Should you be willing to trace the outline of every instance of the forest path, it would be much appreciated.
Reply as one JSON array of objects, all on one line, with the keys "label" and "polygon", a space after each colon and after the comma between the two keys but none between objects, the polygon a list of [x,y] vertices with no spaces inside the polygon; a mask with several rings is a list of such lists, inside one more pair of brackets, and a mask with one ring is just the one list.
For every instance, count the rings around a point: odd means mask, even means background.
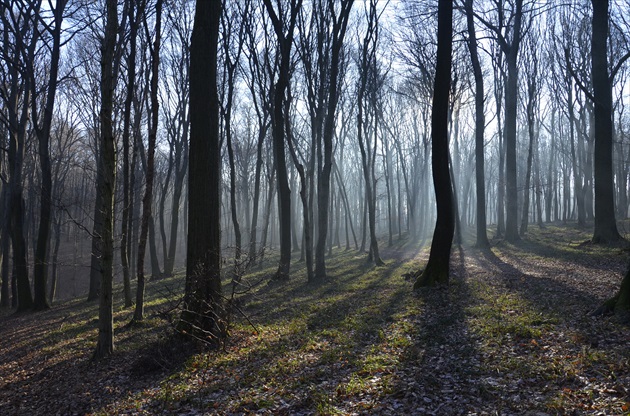
[{"label": "forest path", "polygon": [[279,414],[296,415],[319,414],[516,414],[627,414],[630,404],[630,329],[622,317],[591,318],[587,314],[615,292],[627,265],[628,252],[624,247],[603,247],[580,243],[588,238],[586,232],[569,226],[549,226],[541,230],[533,226],[526,239],[514,245],[495,240],[491,251],[453,247],[451,286],[414,293],[403,275],[422,266],[427,257],[427,246],[403,240],[381,250],[386,266],[374,267],[365,262],[366,254],[338,249],[328,263],[331,280],[319,285],[305,285],[303,264],[293,263],[293,279],[282,287],[259,284],[274,266],[244,277],[254,288],[240,299],[241,308],[256,328],[238,318],[224,351],[199,352],[171,337],[170,325],[156,313],[168,311],[181,287],[181,277],[149,285],[147,322],[139,328],[123,328],[133,312],[116,305],[117,353],[108,362],[92,363],[90,359],[96,336],[96,305],[77,300],[59,305],[46,313],[0,316],[0,415],[101,414]]}]

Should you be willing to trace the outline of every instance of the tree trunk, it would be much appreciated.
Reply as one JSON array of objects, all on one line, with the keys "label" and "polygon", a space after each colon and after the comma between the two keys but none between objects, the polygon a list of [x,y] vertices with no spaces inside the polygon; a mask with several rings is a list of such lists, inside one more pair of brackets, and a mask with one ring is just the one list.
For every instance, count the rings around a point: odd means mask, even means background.
[{"label": "tree trunk", "polygon": [[437,208],[437,219],[431,247],[429,260],[425,269],[417,278],[414,284],[414,291],[424,286],[432,286],[438,284],[448,284],[449,280],[450,258],[451,249],[454,232],[454,221],[453,198],[449,165],[448,126],[448,118],[449,96],[451,76],[452,28],[452,16],[453,4],[452,0],[439,1],[438,10],[438,45],[433,98],[431,131],[432,137],[432,169]]},{"label": "tree trunk", "polygon": [[[152,213],[153,197],[153,187],[155,171],[155,151],[158,125],[159,111],[158,92],[159,60],[161,35],[162,0],[157,0],[156,7],[155,37],[153,47],[149,49],[151,53],[150,110],[150,119],[148,137],[145,189],[142,204],[142,214],[140,238],[138,246],[137,271],[137,279],[136,302],[133,321],[138,322],[143,320],[144,308],[144,291],[145,287],[144,262],[149,225],[149,221],[153,219]],[[160,276],[159,270],[152,269],[152,274]],[[145,22],[145,32],[149,32]]]},{"label": "tree trunk", "polygon": [[0,205],[2,208],[2,213],[0,216],[0,221],[2,221],[0,231],[0,240],[1,244],[0,249],[0,264],[1,262],[0,271],[1,286],[0,293],[0,307],[10,307],[10,292],[9,288],[10,278],[9,272],[10,238],[9,229],[10,225],[8,191],[8,186],[3,184],[0,199]]},{"label": "tree trunk", "polygon": [[594,234],[592,239],[593,243],[608,243],[615,242],[621,239],[616,223],[615,214],[612,151],[613,140],[612,101],[612,87],[608,72],[608,64],[607,43],[609,23],[608,19],[609,0],[593,0],[592,39],[592,78],[594,98],[595,134],[594,165],[595,193],[595,221]]},{"label": "tree trunk", "polygon": [[121,229],[121,244],[120,251],[123,276],[124,296],[125,307],[131,307],[133,303],[132,301],[129,258],[129,247],[132,213],[130,207],[131,203],[130,166],[129,154],[130,148],[130,125],[131,109],[133,98],[135,91],[135,79],[136,73],[135,69],[137,37],[137,18],[135,15],[135,0],[130,0],[129,5],[130,44],[128,58],[127,57],[128,79],[126,95],[124,106],[123,121],[122,149],[123,161],[122,165],[123,181],[123,199]]},{"label": "tree trunk", "polygon": [[113,63],[118,27],[117,0],[106,0],[106,18],[105,33],[102,41],[101,72],[101,84],[100,88],[101,98],[100,120],[101,126],[99,163],[101,167],[100,171],[102,176],[98,184],[101,196],[100,210],[102,214],[101,251],[101,259],[100,264],[101,276],[99,302],[98,340],[94,356],[95,360],[112,355],[114,350],[113,303],[112,285],[113,281],[113,250],[114,200],[116,173],[116,163],[115,140],[113,133],[113,93],[115,88],[116,76]]},{"label": "tree trunk", "polygon": [[219,100],[217,88],[217,60],[219,24],[222,7],[222,1],[213,1],[197,0],[190,50],[190,149],[188,186],[189,194],[187,271],[184,303],[184,307],[178,327],[181,332],[192,334],[201,339],[214,339],[225,336],[221,295],[220,210],[220,173]]},{"label": "tree trunk", "polygon": [[[530,204],[532,167],[535,148],[537,147],[535,127],[535,112],[537,108],[537,84],[536,75],[531,75],[527,81],[528,101],[526,107],[528,126],[529,145],[526,168],[524,191],[522,217],[520,230],[520,234],[523,235],[527,233],[529,221],[529,212]],[[537,72],[536,64],[536,57],[532,62],[534,74]]]},{"label": "tree trunk", "polygon": [[506,53],[507,73],[507,77],[505,89],[505,143],[506,157],[505,161],[506,177],[506,223],[505,236],[508,242],[514,242],[519,240],[518,223],[518,198],[517,175],[517,113],[518,91],[518,70],[517,61],[521,36],[522,0],[516,0],[516,10],[514,16],[513,38]]},{"label": "tree trunk", "polygon": [[280,256],[278,268],[272,280],[284,281],[289,279],[291,256],[291,193],[288,180],[285,152],[286,139],[285,134],[285,117],[289,117],[285,112],[285,106],[286,92],[289,85],[291,72],[291,48],[293,41],[293,35],[298,13],[301,6],[301,0],[292,0],[289,8],[290,12],[288,27],[285,27],[285,16],[276,14],[270,0],[264,0],[265,7],[271,18],[278,42],[279,62],[277,80],[273,88],[272,129],[273,149],[278,186],[278,202],[280,245]]},{"label": "tree trunk", "polygon": [[52,173],[50,155],[50,136],[57,86],[61,39],[61,29],[63,18],[63,14],[67,0],[58,0],[53,10],[54,20],[54,27],[52,31],[52,38],[53,42],[49,67],[49,77],[46,96],[46,101],[43,113],[43,120],[42,127],[38,128],[36,100],[32,100],[33,108],[34,129],[38,138],[38,150],[41,172],[40,220],[35,251],[34,280],[34,310],[44,310],[49,308],[47,296],[47,258],[49,244],[52,212]]},{"label": "tree trunk", "polygon": [[52,264],[51,277],[51,289],[49,295],[49,303],[51,304],[55,301],[56,292],[58,281],[58,260],[59,250],[61,239],[62,212],[58,210],[57,217],[55,223],[55,235],[52,258],[51,260]]},{"label": "tree trunk", "polygon": [[330,181],[332,168],[333,137],[337,116],[336,111],[339,100],[339,78],[340,67],[343,63],[341,52],[351,8],[354,0],[341,1],[341,9],[338,14],[334,12],[334,2],[330,2],[330,8],[333,15],[332,28],[332,40],[330,48],[330,57],[322,58],[326,63],[330,58],[330,67],[321,65],[320,74],[322,78],[319,82],[323,85],[328,84],[328,89],[325,90],[327,104],[322,135],[324,151],[323,164],[318,171],[317,193],[318,205],[318,234],[315,252],[315,279],[320,280],[326,279],[325,252],[325,245],[328,237],[327,228],[330,214],[329,210],[330,192],[331,185]]}]

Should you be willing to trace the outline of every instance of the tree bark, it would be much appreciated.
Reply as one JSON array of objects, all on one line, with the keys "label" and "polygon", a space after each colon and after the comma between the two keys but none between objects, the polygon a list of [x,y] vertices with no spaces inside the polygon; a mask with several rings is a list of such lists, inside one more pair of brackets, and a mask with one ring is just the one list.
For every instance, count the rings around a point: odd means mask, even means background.
[{"label": "tree bark", "polygon": [[287,88],[290,81],[291,49],[296,21],[298,12],[301,7],[302,0],[291,0],[289,9],[290,13],[288,27],[285,28],[284,17],[281,13],[279,17],[274,10],[270,0],[264,0],[264,4],[271,19],[278,42],[279,63],[278,78],[273,88],[272,133],[274,156],[278,186],[278,202],[280,245],[280,256],[278,268],[272,279],[278,281],[284,281],[289,279],[291,256],[291,193],[288,180],[285,151],[285,117],[289,117],[285,112],[285,103]]},{"label": "tree bark", "polygon": [[595,195],[595,217],[594,232],[592,240],[595,243],[612,243],[621,240],[616,224],[615,213],[612,150],[613,141],[612,100],[612,85],[608,70],[608,63],[607,44],[609,21],[608,14],[609,0],[593,0],[592,37],[591,50],[592,64],[592,76],[594,103],[595,129],[594,165]]},{"label": "tree bark", "polygon": [[[38,125],[36,100],[32,100],[33,108],[33,124],[38,140],[38,151],[41,173],[40,219],[35,250],[34,279],[34,302],[33,309],[38,310],[44,310],[49,308],[47,296],[47,276],[48,272],[47,257],[49,244],[52,213],[52,173],[50,155],[50,134],[56,95],[61,43],[61,30],[63,15],[67,0],[58,0],[53,10],[54,26],[51,31],[52,40],[53,42],[49,67],[49,75],[41,129]],[[35,76],[31,61],[31,75]],[[31,85],[35,86],[34,78]]]},{"label": "tree bark", "polygon": [[131,307],[133,303],[132,301],[130,271],[129,260],[129,244],[131,231],[132,213],[130,207],[131,203],[130,164],[129,156],[130,148],[130,124],[131,110],[135,88],[135,81],[136,73],[135,69],[137,38],[137,17],[135,14],[135,0],[130,0],[129,5],[130,44],[128,58],[127,57],[128,78],[126,96],[124,105],[123,122],[122,148],[123,161],[122,165],[123,181],[123,199],[121,229],[121,244],[120,251],[123,276],[124,296],[125,307]]},{"label": "tree bark", "polygon": [[100,121],[101,125],[100,144],[100,156],[99,160],[101,177],[98,182],[101,198],[100,210],[102,215],[101,250],[101,258],[100,265],[101,275],[99,303],[98,340],[94,354],[94,359],[100,359],[110,356],[114,350],[113,305],[113,251],[114,199],[116,175],[116,163],[115,140],[113,132],[113,97],[116,80],[116,76],[113,65],[118,27],[117,0],[106,0],[106,20],[105,31],[101,48],[101,84],[100,88],[101,100]]},{"label": "tree bark", "polygon": [[[155,152],[159,115],[158,88],[159,67],[161,36],[162,0],[157,0],[156,7],[155,37],[153,46],[150,50],[151,56],[150,109],[150,117],[148,140],[146,172],[145,190],[142,202],[142,214],[140,238],[138,246],[136,303],[134,312],[133,321],[138,322],[143,320],[144,308],[144,294],[145,286],[144,263],[148,231],[149,231],[149,222],[152,216],[153,192],[153,187],[155,171]],[[145,30],[148,36],[150,34],[145,20]],[[152,274],[159,274],[159,270],[152,269]]]},{"label": "tree bark", "polygon": [[431,247],[429,260],[425,269],[417,278],[414,284],[414,291],[424,286],[432,286],[438,284],[448,284],[449,280],[450,260],[451,247],[454,233],[454,221],[453,198],[449,165],[448,128],[448,114],[452,53],[452,16],[453,4],[452,0],[439,1],[438,10],[438,44],[432,110],[432,169],[437,208],[437,219]]},{"label": "tree bark", "polygon": [[190,151],[188,184],[189,196],[187,259],[184,307],[178,327],[180,331],[193,334],[198,338],[214,340],[225,335],[221,296],[220,209],[220,190],[221,178],[220,173],[219,100],[217,86],[217,62],[219,23],[222,10],[222,1],[213,1],[197,0],[190,50]]},{"label": "tree bark", "polygon": [[[328,237],[327,228],[330,214],[329,209],[332,164],[333,140],[335,124],[337,117],[336,111],[339,100],[339,84],[341,60],[342,48],[353,0],[346,0],[341,2],[341,9],[338,14],[334,12],[335,2],[329,1],[329,12],[333,12],[330,57],[320,56],[323,61],[320,66],[321,85],[328,83],[328,88],[324,90],[326,95],[324,99],[327,104],[322,135],[324,152],[323,157],[323,163],[318,171],[317,194],[318,204],[318,228],[319,232],[315,249],[315,279],[320,281],[326,279],[325,250],[326,241]],[[328,28],[323,28],[327,34]],[[330,65],[325,65],[330,59]]]}]

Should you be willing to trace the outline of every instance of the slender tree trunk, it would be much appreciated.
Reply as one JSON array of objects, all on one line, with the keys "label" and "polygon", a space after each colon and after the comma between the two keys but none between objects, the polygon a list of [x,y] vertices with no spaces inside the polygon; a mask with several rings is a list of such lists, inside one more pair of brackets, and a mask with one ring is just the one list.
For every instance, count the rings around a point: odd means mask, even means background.
[{"label": "slender tree trunk", "polygon": [[116,80],[113,62],[118,27],[117,0],[106,0],[106,19],[105,32],[102,43],[101,70],[101,106],[100,117],[101,127],[99,164],[101,165],[101,178],[98,182],[100,191],[102,205],[100,207],[102,222],[101,243],[101,259],[100,264],[101,276],[99,300],[99,309],[98,338],[94,358],[99,359],[109,356],[114,352],[113,299],[112,289],[113,279],[113,248],[114,203],[116,164],[115,139],[113,133],[113,94]]},{"label": "slender tree trunk", "polygon": [[48,253],[52,213],[52,173],[50,155],[50,132],[56,95],[61,43],[61,27],[63,19],[63,14],[67,0],[57,0],[53,13],[55,22],[52,37],[53,43],[51,51],[51,58],[49,64],[49,79],[47,87],[46,101],[44,110],[42,128],[37,127],[37,113],[35,105],[36,101],[32,99],[33,107],[34,126],[38,139],[38,151],[41,173],[40,219],[35,250],[34,281],[34,310],[44,310],[49,308],[47,296],[47,277],[48,271],[46,258]]},{"label": "slender tree trunk", "polygon": [[129,259],[130,223],[132,218],[131,205],[130,162],[129,158],[130,146],[130,121],[133,98],[135,91],[135,83],[136,71],[135,71],[137,36],[137,18],[135,14],[135,0],[130,0],[129,4],[130,46],[127,60],[128,74],[128,78],[126,96],[124,105],[123,122],[122,152],[123,160],[122,168],[123,178],[123,199],[121,229],[121,242],[120,251],[123,276],[123,288],[125,307],[131,307],[133,303],[132,301]]},{"label": "slender tree trunk", "polygon": [[52,256],[51,285],[51,289],[49,295],[49,303],[52,304],[55,299],[58,281],[58,268],[58,260],[62,229],[61,230],[62,220],[62,212],[58,210],[57,217],[55,223],[55,236]]},{"label": "slender tree trunk", "polygon": [[273,149],[278,186],[278,202],[280,245],[280,257],[277,271],[272,280],[284,281],[289,279],[291,256],[291,193],[288,180],[285,152],[286,141],[285,134],[285,117],[289,117],[285,112],[285,102],[287,89],[290,81],[290,70],[291,48],[293,41],[293,35],[298,12],[301,7],[301,0],[292,0],[289,9],[290,14],[287,28],[283,20],[286,16],[276,14],[270,0],[263,0],[272,21],[278,42],[279,61],[278,78],[273,88],[272,131]]},{"label": "slender tree trunk", "polygon": [[[137,270],[137,279],[136,302],[134,313],[133,321],[138,322],[143,320],[144,308],[144,293],[145,287],[144,262],[149,225],[149,221],[152,220],[153,188],[155,169],[154,162],[159,113],[158,92],[159,60],[161,35],[162,0],[157,0],[156,5],[156,16],[154,45],[151,49],[151,70],[150,95],[151,107],[148,140],[146,171],[146,180],[144,194],[142,202],[142,209],[141,232],[138,247]],[[160,276],[159,270],[152,269],[152,274]],[[149,32],[145,25],[147,34]]]},{"label": "slender tree trunk", "polygon": [[262,127],[266,124],[262,122],[259,126],[259,132],[257,148],[257,153],[254,183],[253,208],[252,213],[251,228],[249,250],[248,256],[249,258],[248,264],[254,264],[257,257],[257,239],[259,210],[260,194],[260,190],[263,160],[262,159],[262,153],[265,135],[267,129]]},{"label": "slender tree trunk", "polygon": [[424,286],[432,286],[438,284],[448,284],[449,280],[450,260],[451,247],[454,233],[454,221],[453,198],[449,165],[448,128],[448,118],[449,96],[451,76],[452,30],[452,16],[453,4],[452,0],[439,1],[438,10],[438,46],[432,109],[432,169],[437,208],[437,219],[431,247],[429,260],[425,269],[417,278],[414,284],[414,291]]},{"label": "slender tree trunk", "polygon": [[[535,115],[537,95],[538,93],[536,86],[536,81],[535,76],[531,77],[527,80],[528,86],[528,100],[526,108],[528,123],[528,127],[529,145],[526,165],[525,184],[524,189],[523,206],[520,233],[522,235],[526,234],[528,230],[531,187],[531,180],[533,159],[535,148],[537,147],[535,127]],[[537,71],[534,63],[534,71]]]}]

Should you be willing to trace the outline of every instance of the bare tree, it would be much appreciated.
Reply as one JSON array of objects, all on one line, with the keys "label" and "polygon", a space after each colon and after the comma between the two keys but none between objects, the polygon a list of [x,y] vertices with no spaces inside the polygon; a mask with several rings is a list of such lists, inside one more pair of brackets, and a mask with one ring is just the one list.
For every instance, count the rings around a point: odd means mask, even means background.
[{"label": "bare tree", "polygon": [[[144,262],[148,231],[153,201],[153,189],[155,169],[155,152],[159,115],[158,86],[160,46],[161,42],[162,0],[157,0],[155,8],[155,24],[154,41],[153,46],[150,46],[151,62],[150,103],[150,111],[147,155],[145,189],[142,204],[142,211],[141,232],[138,247],[137,270],[137,281],[136,302],[133,321],[138,322],[143,320],[144,308],[144,293],[145,287]],[[151,39],[147,23],[145,19],[144,24],[147,39]]]},{"label": "bare tree", "polygon": [[[374,173],[376,142],[371,147],[365,130],[364,109],[366,100],[364,99],[367,92],[369,76],[374,81],[376,69],[376,55],[378,39],[378,17],[376,1],[371,0],[369,4],[368,19],[368,26],[361,46],[359,68],[359,83],[357,93],[357,137],[360,148],[362,165],[365,184],[365,201],[367,209],[370,238],[370,243],[368,260],[373,262],[377,265],[385,264],[380,257],[376,232],[375,180]],[[371,85],[372,89],[377,86]]]},{"label": "bare tree", "polygon": [[277,38],[278,48],[277,58],[278,70],[278,77],[272,89],[273,99],[272,126],[273,146],[278,186],[278,199],[280,234],[280,257],[278,269],[272,280],[284,281],[289,279],[291,256],[291,200],[285,156],[285,117],[289,117],[285,112],[285,105],[286,95],[291,73],[290,63],[291,57],[291,50],[298,13],[301,7],[302,0],[291,0],[287,12],[289,16],[282,14],[283,8],[279,1],[277,14],[270,0],[263,0],[270,18]]},{"label": "bare tree", "polygon": [[102,42],[101,71],[101,105],[100,120],[101,126],[99,163],[101,176],[98,181],[101,197],[101,208],[103,222],[101,238],[101,281],[99,299],[98,341],[94,355],[95,360],[112,355],[114,348],[112,283],[113,285],[113,252],[114,198],[116,175],[116,163],[115,140],[113,129],[113,94],[116,83],[116,77],[114,60],[118,29],[117,0],[106,0],[106,20],[105,31]]},{"label": "bare tree", "polygon": [[451,77],[452,45],[452,18],[453,4],[452,0],[438,2],[438,32],[437,37],[438,43],[432,111],[432,169],[437,208],[437,219],[432,242],[429,260],[425,269],[417,278],[414,284],[414,291],[424,286],[432,286],[438,284],[448,284],[449,280],[450,260],[451,247],[454,233],[454,217],[452,185],[449,166],[448,131],[448,113]]},{"label": "bare tree", "polygon": [[485,178],[484,145],[485,117],[484,110],[484,87],[483,76],[478,51],[476,31],[474,23],[473,0],[465,0],[464,5],[466,14],[468,39],[467,45],[469,49],[475,82],[475,152],[476,206],[476,246],[480,248],[485,248],[489,247],[489,243],[487,235]]},{"label": "bare tree", "polygon": [[190,49],[190,150],[188,188],[188,234],[185,296],[184,307],[178,327],[182,331],[204,339],[224,336],[221,293],[220,212],[220,171],[219,100],[217,86],[217,59],[222,1],[213,1],[197,0]]}]

